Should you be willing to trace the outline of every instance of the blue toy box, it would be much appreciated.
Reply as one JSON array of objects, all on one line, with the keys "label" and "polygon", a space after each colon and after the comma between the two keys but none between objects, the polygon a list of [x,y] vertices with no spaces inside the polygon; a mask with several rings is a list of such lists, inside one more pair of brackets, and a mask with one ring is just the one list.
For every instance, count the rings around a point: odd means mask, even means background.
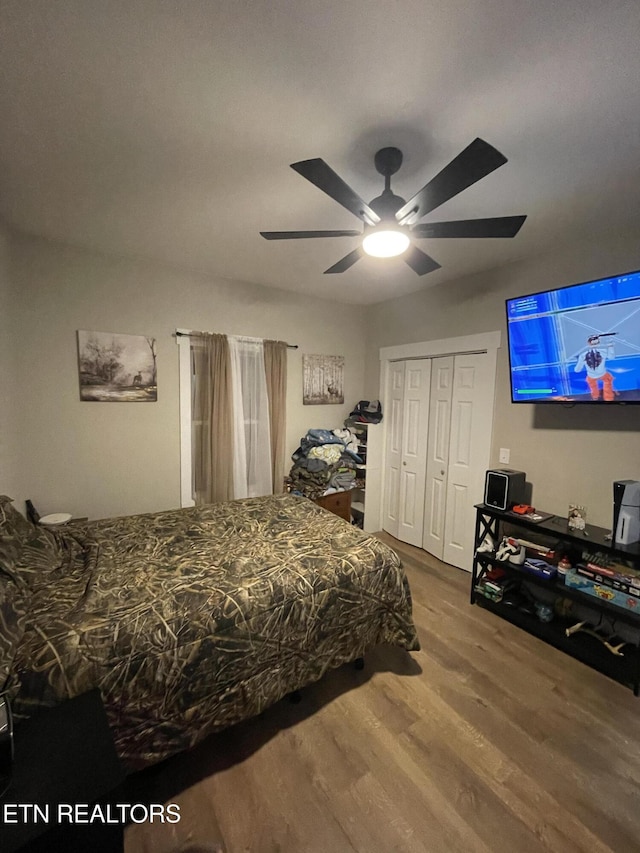
[{"label": "blue toy box", "polygon": [[632,593],[623,592],[587,579],[573,570],[569,570],[565,576],[565,585],[607,602],[632,611],[636,611],[640,616],[640,589],[636,590],[634,587]]}]

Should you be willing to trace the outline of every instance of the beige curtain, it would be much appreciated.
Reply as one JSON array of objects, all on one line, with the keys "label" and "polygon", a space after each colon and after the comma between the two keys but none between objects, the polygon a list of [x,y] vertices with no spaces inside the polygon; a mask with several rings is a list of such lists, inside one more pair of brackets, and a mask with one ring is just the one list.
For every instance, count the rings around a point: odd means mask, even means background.
[{"label": "beige curtain", "polygon": [[284,491],[284,468],[285,446],[286,416],[287,354],[287,343],[280,341],[264,340],[264,351],[265,369],[269,402],[273,491],[275,495]]},{"label": "beige curtain", "polygon": [[191,350],[193,369],[196,377],[193,400],[193,413],[194,433],[192,437],[195,496],[196,505],[233,499],[233,408],[231,378],[231,362],[228,341],[226,335],[202,333],[193,343]]}]

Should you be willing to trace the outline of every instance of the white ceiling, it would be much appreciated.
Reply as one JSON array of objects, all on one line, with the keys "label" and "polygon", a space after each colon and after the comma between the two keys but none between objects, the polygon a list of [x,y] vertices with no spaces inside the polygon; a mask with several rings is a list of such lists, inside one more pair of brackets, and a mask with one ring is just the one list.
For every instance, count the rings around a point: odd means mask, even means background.
[{"label": "white ceiling", "polygon": [[[19,228],[70,243],[348,302],[367,304],[440,284],[463,274],[494,267],[574,239],[596,239],[640,221],[640,50],[640,2],[631,0],[207,0],[0,0],[0,216]],[[383,146],[399,146],[406,159],[391,188],[408,199],[478,135],[499,149],[509,162],[426,217],[425,221],[528,213],[526,224],[514,240],[421,240],[418,245],[442,264],[442,269],[420,278],[400,260],[364,259],[340,276],[321,273],[357,245],[357,237],[267,243],[258,231],[359,228],[357,219],[288,167],[291,162],[320,156],[367,201],[382,192],[383,180],[373,167],[373,154]]]}]

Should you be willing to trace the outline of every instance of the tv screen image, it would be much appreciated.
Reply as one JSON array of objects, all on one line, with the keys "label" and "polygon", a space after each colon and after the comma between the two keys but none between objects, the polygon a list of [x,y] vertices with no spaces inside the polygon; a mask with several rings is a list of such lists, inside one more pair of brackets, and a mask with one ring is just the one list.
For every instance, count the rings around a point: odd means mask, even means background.
[{"label": "tv screen image", "polygon": [[512,402],[541,403],[640,403],[640,270],[619,275],[510,299],[506,303],[511,392]]}]

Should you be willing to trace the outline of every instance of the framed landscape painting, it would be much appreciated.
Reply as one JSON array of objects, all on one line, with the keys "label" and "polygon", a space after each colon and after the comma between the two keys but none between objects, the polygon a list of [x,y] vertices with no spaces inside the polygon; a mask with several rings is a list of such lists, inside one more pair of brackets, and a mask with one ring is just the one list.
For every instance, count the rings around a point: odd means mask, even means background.
[{"label": "framed landscape painting", "polygon": [[84,401],[109,402],[153,402],[157,400],[156,339],[148,336],[77,330],[80,399]]},{"label": "framed landscape painting", "polygon": [[344,367],[344,356],[303,355],[303,405],[315,405],[338,404],[344,403],[343,379]]}]

